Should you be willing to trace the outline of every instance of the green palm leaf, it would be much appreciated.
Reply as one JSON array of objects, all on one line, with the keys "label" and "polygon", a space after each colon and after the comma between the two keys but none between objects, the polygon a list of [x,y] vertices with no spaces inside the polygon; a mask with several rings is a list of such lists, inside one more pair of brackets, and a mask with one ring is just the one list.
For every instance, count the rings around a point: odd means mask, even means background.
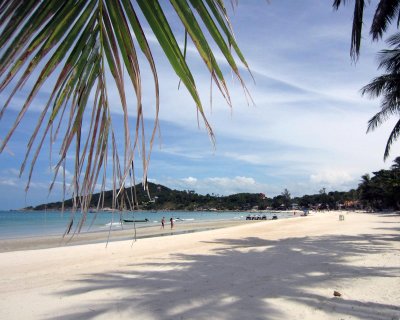
[{"label": "green palm leaf", "polygon": [[384,155],[384,159],[386,159],[389,157],[392,144],[397,140],[400,135],[400,119],[395,125],[392,130],[389,136],[385,149]]},{"label": "green palm leaf", "polygon": [[[134,199],[129,200],[124,193],[124,186],[128,176],[133,176],[134,151],[140,146],[144,172],[143,180],[146,181],[151,149],[158,126],[159,96],[159,85],[155,62],[143,27],[144,23],[151,28],[171,66],[192,97],[195,106],[202,117],[209,134],[213,139],[213,132],[205,116],[201,99],[197,90],[195,78],[187,64],[160,3],[156,0],[136,0],[136,7],[131,0],[69,0],[49,1],[5,0],[0,3],[0,45],[2,49],[0,60],[0,91],[8,97],[1,107],[0,119],[4,114],[18,91],[26,92],[25,99],[13,124],[1,143],[0,152],[4,149],[44,85],[48,85],[51,76],[55,76],[55,80],[28,142],[26,155],[21,166],[21,175],[30,161],[27,189],[35,166],[45,140],[49,135],[51,143],[59,141],[59,157],[55,167],[52,188],[61,169],[64,176],[68,153],[74,149],[74,176],[71,183],[76,206],[86,211],[90,203],[91,196],[100,178],[103,191],[110,167],[112,172],[115,198],[114,207],[134,206]],[[245,85],[240,74],[236,59],[249,68],[234,38],[223,0],[170,0],[171,6],[179,18],[185,31],[190,37],[223,96],[231,104],[229,93],[223,74],[204,32],[208,32],[245,89]],[[150,140],[146,141],[143,117],[141,69],[136,47],[143,54],[153,74],[156,103],[156,113]],[[107,88],[114,84],[118,91],[120,105],[123,112],[124,134],[124,155],[122,163],[119,157]],[[136,98],[136,113],[131,115],[127,97],[132,88]],[[130,117],[135,117],[133,136],[130,129],[132,121]],[[85,219],[85,215],[75,231],[80,230]],[[84,122],[89,124],[89,130],[82,130]],[[124,81],[124,73],[128,74],[129,82]],[[114,160],[108,164],[108,155]],[[108,69],[112,77],[107,78]],[[232,55],[232,47],[237,57]],[[139,16],[145,17],[141,22]]]},{"label": "green palm leaf", "polygon": [[[361,91],[363,95],[367,94],[371,97],[382,97],[380,109],[370,120],[369,119],[367,132],[373,131],[384,122],[392,116],[399,117],[400,113],[400,72],[399,74],[400,58],[399,50],[400,42],[400,33],[398,33],[388,39],[388,44],[395,48],[391,49],[383,50],[379,53],[379,68],[384,69],[386,73],[374,79],[367,85],[363,87]],[[386,160],[390,153],[391,145],[398,139],[400,131],[400,121],[396,123],[396,124],[388,138],[384,154],[384,159]]]}]

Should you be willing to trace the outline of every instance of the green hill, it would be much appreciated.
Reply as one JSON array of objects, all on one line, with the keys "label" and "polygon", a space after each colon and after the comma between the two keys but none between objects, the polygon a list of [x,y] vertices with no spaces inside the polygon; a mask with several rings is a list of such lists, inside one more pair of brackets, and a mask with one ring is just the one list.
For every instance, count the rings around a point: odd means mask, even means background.
[{"label": "green hill", "polygon": [[[360,208],[376,211],[389,209],[394,210],[400,210],[400,157],[397,157],[390,169],[376,171],[372,175],[366,174],[362,176],[358,188],[345,192],[332,191],[327,193],[324,187],[316,194],[292,198],[289,191],[285,189],[280,195],[270,198],[261,193],[240,193],[228,196],[208,195],[200,195],[191,190],[180,191],[171,189],[159,184],[148,183],[148,192],[144,190],[142,183],[135,186],[136,192],[130,187],[121,192],[113,206],[113,190],[95,194],[91,197],[90,208],[97,208],[98,204],[102,208],[107,208],[149,210],[227,210],[274,209],[309,208],[319,209]],[[27,208],[25,210],[60,210],[63,202],[55,202]],[[64,207],[68,209],[72,208],[73,202],[70,198],[64,202]],[[77,203],[79,208],[79,199],[75,199]],[[131,204],[135,202],[135,207]]]},{"label": "green hill", "polygon": [[[141,184],[136,185],[136,198],[137,204],[136,209],[145,210],[186,210],[190,211],[199,210],[248,210],[255,207],[262,209],[266,208],[267,204],[266,200],[258,194],[250,193],[241,193],[229,196],[205,195],[201,195],[189,190],[182,191],[174,190],[159,184],[148,183],[148,194]],[[90,208],[96,208],[100,200],[100,207],[105,208],[112,208],[113,195],[113,191],[106,191],[102,197],[100,193],[94,194],[91,199]],[[115,207],[119,209],[130,209],[132,201],[135,197],[135,193],[133,188],[127,188],[118,198]],[[52,203],[42,204],[30,209],[37,210],[60,210],[62,207],[62,202],[54,202]],[[68,209],[72,208],[73,202],[71,198],[64,202],[64,208]]]}]

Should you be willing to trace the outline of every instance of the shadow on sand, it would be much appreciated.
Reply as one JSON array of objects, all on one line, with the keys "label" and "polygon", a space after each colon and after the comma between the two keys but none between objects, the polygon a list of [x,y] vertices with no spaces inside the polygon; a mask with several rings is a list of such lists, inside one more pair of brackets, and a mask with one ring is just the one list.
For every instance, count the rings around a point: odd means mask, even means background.
[{"label": "shadow on sand", "polygon": [[[124,265],[119,269],[100,274],[86,274],[84,279],[72,284],[76,288],[56,293],[64,298],[79,297],[81,301],[76,309],[70,309],[61,316],[47,319],[92,319],[100,316],[112,318],[125,317],[139,320],[143,314],[153,319],[286,319],[286,313],[281,300],[290,301],[291,308],[309,306],[314,314],[331,315],[335,319],[347,318],[366,319],[400,319],[400,307],[388,304],[374,303],[375,297],[361,301],[346,295],[345,283],[354,279],[365,282],[374,277],[388,277],[398,282],[400,274],[399,269],[386,267],[376,268],[364,266],[353,267],[348,264],[346,258],[359,259],[368,254],[392,252],[391,241],[399,241],[398,233],[381,235],[339,236],[289,238],[278,241],[273,241],[252,237],[241,239],[221,239],[206,244],[212,245],[214,249],[211,254],[176,254],[171,257],[173,262],[156,260],[152,263]],[[99,293],[105,298],[95,301],[89,297],[93,292]],[[342,298],[333,297],[333,290],[337,290],[344,294]],[[294,319],[307,319],[307,314],[300,314]]]}]

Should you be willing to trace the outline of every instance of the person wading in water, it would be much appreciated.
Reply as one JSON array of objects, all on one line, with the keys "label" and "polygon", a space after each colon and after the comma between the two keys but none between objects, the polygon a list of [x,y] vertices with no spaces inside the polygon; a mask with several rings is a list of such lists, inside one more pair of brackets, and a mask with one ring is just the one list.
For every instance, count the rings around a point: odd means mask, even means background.
[{"label": "person wading in water", "polygon": [[161,221],[161,229],[164,229],[165,223],[165,217],[163,217]]}]

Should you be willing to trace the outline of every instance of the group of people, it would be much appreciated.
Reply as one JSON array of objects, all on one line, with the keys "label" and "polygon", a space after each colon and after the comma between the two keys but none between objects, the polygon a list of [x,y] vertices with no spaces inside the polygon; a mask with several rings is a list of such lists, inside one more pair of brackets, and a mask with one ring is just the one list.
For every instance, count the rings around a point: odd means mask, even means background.
[{"label": "group of people", "polygon": [[[161,228],[164,229],[165,225],[165,217],[163,217],[161,221]],[[174,223],[174,221],[172,217],[170,219],[170,223],[171,229],[173,229]]]}]

